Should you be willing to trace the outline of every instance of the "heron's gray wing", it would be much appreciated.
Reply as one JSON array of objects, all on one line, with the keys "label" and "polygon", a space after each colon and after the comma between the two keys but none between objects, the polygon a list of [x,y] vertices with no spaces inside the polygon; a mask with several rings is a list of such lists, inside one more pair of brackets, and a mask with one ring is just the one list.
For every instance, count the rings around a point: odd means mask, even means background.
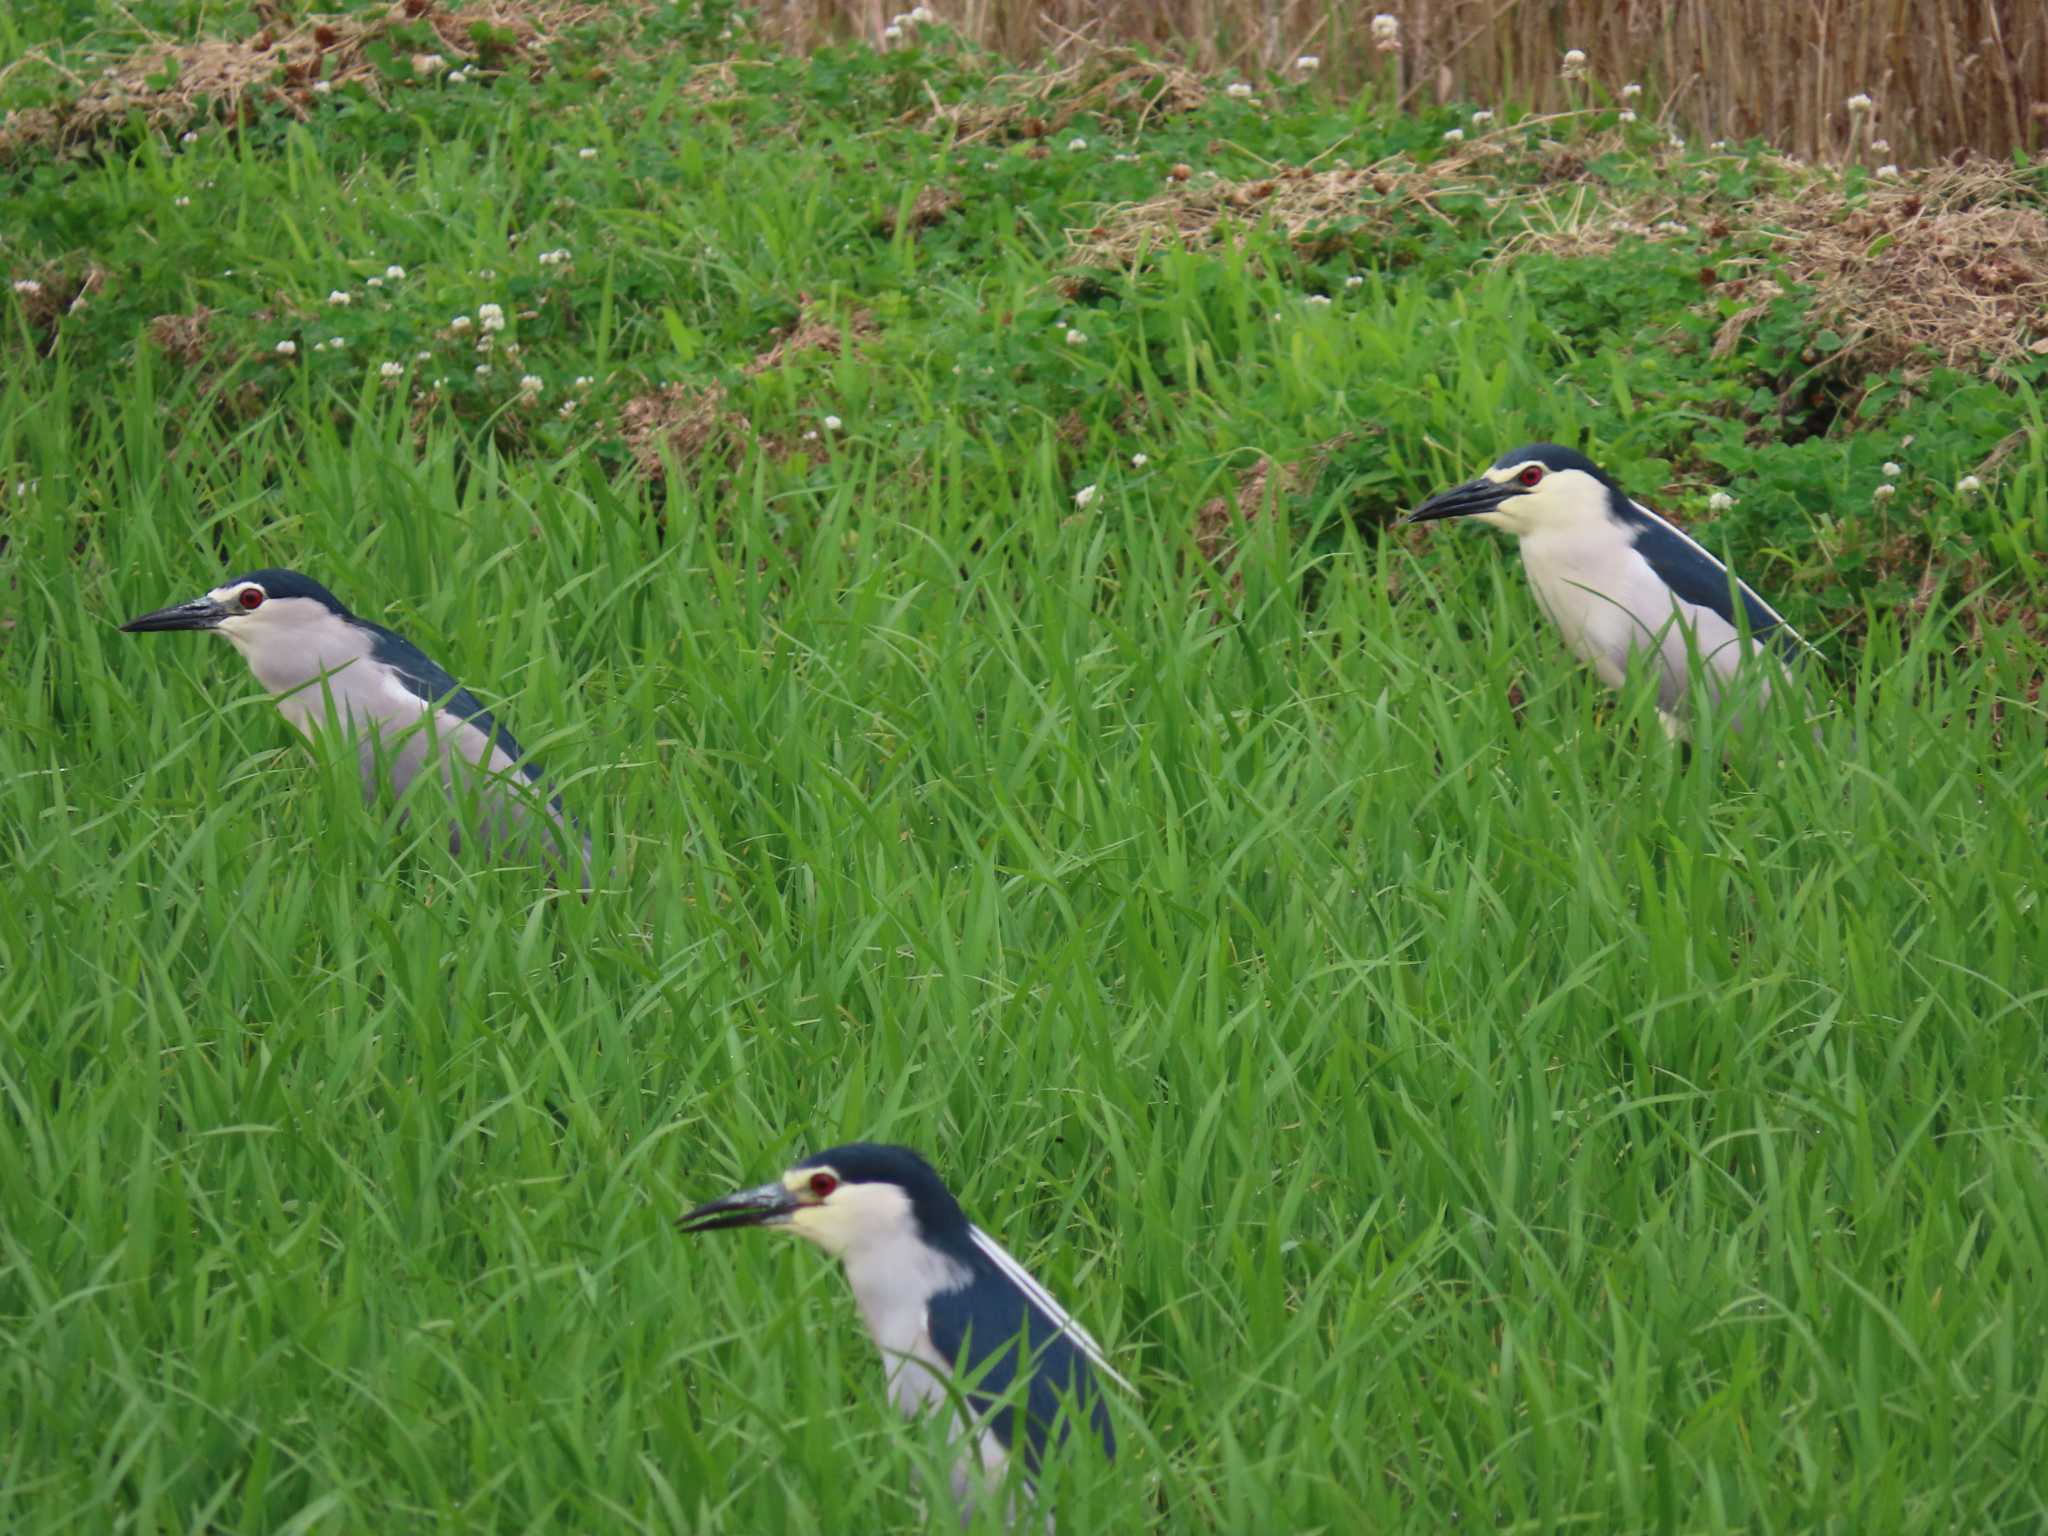
[{"label": "heron's gray wing", "polygon": [[[538,764],[527,756],[507,728],[497,721],[479,700],[450,674],[403,637],[379,625],[358,620],[375,635],[371,655],[375,661],[390,669],[392,675],[424,702],[472,727],[532,782],[539,784],[544,776]],[[558,797],[550,803],[558,813],[561,809]]]},{"label": "heron's gray wing", "polygon": [[1012,1406],[997,1407],[1016,1381],[1021,1358],[1030,1379],[1025,1389],[1022,1449],[1028,1470],[1038,1469],[1063,1393],[1071,1396],[1112,1458],[1115,1453],[1114,1433],[1091,1364],[1066,1331],[1015,1292],[978,1285],[934,1296],[928,1304],[928,1331],[935,1347],[954,1362],[955,1378],[972,1383],[964,1392],[976,1416],[985,1420],[1000,1443],[1013,1452],[1021,1448]]},{"label": "heron's gray wing", "polygon": [[1631,501],[1627,519],[1634,547],[1660,580],[1682,601],[1717,615],[1733,630],[1740,627],[1734,602],[1738,598],[1750,635],[1758,641],[1770,643],[1785,659],[1794,659],[1806,650],[1805,643],[1789,625],[1745,583],[1732,579],[1724,563],[1650,508]]}]

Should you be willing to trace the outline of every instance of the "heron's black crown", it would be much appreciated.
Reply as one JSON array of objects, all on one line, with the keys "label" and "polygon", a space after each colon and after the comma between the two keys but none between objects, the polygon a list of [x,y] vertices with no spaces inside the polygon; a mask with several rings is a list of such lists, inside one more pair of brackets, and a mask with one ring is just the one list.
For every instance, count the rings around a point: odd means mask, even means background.
[{"label": "heron's black crown", "polygon": [[247,582],[257,582],[269,599],[302,598],[313,600],[341,617],[353,617],[348,609],[324,587],[303,574],[283,568],[264,568],[246,572],[233,578],[226,585],[232,586]]},{"label": "heron's black crown", "polygon": [[1594,462],[1578,451],[1553,443],[1536,443],[1520,447],[1502,455],[1491,467],[1495,471],[1536,461],[1552,472],[1575,470],[1585,473],[1612,487],[1613,482]]},{"label": "heron's black crown", "polygon": [[964,1234],[971,1226],[960,1205],[931,1165],[918,1152],[903,1146],[858,1142],[822,1150],[794,1165],[800,1169],[830,1167],[844,1184],[889,1184],[902,1188],[907,1196],[920,1229],[927,1239],[936,1241],[955,1234]]}]

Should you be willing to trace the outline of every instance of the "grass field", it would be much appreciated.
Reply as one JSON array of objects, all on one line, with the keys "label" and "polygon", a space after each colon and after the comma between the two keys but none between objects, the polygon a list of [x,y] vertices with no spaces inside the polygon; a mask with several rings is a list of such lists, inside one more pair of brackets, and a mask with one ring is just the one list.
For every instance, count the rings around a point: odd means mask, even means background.
[{"label": "grass field", "polygon": [[[2048,773],[2038,595],[2048,531],[2047,364],[2020,330],[1996,361],[1872,313],[1741,212],[1822,203],[1842,228],[1953,183],[1822,176],[1748,147],[1681,149],[1610,110],[1524,129],[1272,84],[1167,102],[1119,61],[1034,84],[930,29],[902,51],[778,59],[722,14],[672,10],[550,34],[376,34],[330,91],[254,98],[244,129],[168,104],[1,155],[0,674],[0,1527],[12,1532],[913,1531],[922,1521],[912,1468],[944,1450],[892,1419],[845,1287],[818,1255],[761,1235],[679,1239],[683,1208],[851,1136],[909,1141],[1084,1320],[1140,1390],[1117,1409],[1122,1458],[1059,1461],[1044,1493],[1070,1531],[2034,1532],[2048,1526]],[[1734,559],[1827,653],[1819,726],[1766,751],[1666,744],[1645,688],[1614,698],[1561,654],[1506,547],[1477,529],[1389,536],[1390,516],[1529,437],[1588,449]],[[265,563],[300,567],[447,663],[549,764],[611,873],[588,902],[446,852],[427,815],[395,834],[343,761],[300,746],[226,645],[112,625]],[[41,48],[87,80],[134,24],[252,32],[231,13],[22,9],[0,59]],[[1247,194],[1215,236],[1083,270],[1074,251],[1127,238],[1126,204],[1201,193],[1210,173]],[[1279,203],[1313,158],[1373,167],[1350,206],[1292,234]],[[2021,164],[1956,216],[2041,218],[2044,173]],[[47,71],[13,69],[0,106],[47,110]]]}]

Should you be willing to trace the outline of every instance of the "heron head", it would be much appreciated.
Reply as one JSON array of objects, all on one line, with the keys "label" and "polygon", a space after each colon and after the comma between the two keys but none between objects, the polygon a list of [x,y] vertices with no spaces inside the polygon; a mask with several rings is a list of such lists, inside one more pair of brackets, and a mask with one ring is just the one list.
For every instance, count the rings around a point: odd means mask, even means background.
[{"label": "heron head", "polygon": [[280,569],[262,569],[239,576],[191,600],[138,616],[120,627],[130,633],[182,630],[217,631],[248,655],[268,640],[285,637],[296,630],[331,617],[349,618],[348,611],[323,586],[298,573]]},{"label": "heron head", "polygon": [[1614,497],[1619,493],[1611,480],[1583,454],[1555,444],[1533,444],[1507,452],[1477,478],[1433,495],[1402,521],[1412,524],[1455,518],[1471,518],[1519,535],[1592,524],[1607,517]]},{"label": "heron head", "polygon": [[794,1165],[774,1181],[730,1194],[696,1207],[679,1220],[679,1229],[687,1233],[744,1227],[782,1227],[839,1257],[870,1244],[912,1235],[932,1236],[967,1224],[959,1206],[931,1166],[918,1154],[905,1147],[855,1143],[822,1151]]}]

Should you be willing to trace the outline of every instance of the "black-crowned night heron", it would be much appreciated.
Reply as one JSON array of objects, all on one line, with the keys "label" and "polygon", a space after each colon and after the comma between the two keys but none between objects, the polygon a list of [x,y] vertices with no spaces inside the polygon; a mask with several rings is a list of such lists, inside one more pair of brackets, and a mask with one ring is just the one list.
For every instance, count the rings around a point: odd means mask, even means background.
[{"label": "black-crowned night heron", "polygon": [[[907,1418],[954,1402],[956,1439],[965,1441],[952,1478],[955,1500],[971,1512],[978,1478],[1001,1473],[1020,1446],[1028,1476],[1051,1447],[1065,1439],[1069,1422],[1081,1422],[1112,1459],[1115,1439],[1094,1371],[1129,1389],[1093,1340],[1010,1254],[971,1222],[928,1162],[904,1147],[859,1143],[828,1149],[796,1164],[778,1180],[700,1205],[679,1221],[684,1232],[770,1225],[806,1238],[841,1261],[866,1327],[883,1355],[891,1402]],[[1021,1367],[1030,1374],[1022,1395],[1022,1433],[1007,1402]],[[1059,1416],[1063,1397],[1071,1419]]]},{"label": "black-crowned night heron", "polygon": [[1621,687],[1636,652],[1655,653],[1660,666],[1659,703],[1667,729],[1683,735],[1694,655],[1702,677],[1716,695],[1753,660],[1766,659],[1776,665],[1757,670],[1757,698],[1764,697],[1777,667],[1796,660],[1810,650],[1779,614],[1730,574],[1722,562],[1650,508],[1634,500],[1583,454],[1555,444],[1534,444],[1504,454],[1478,478],[1432,496],[1403,521],[1410,524],[1469,517],[1517,535],[1525,570],[1541,606],[1559,628],[1569,648],[1613,688]]},{"label": "black-crowned night heron", "polygon": [[[395,794],[402,794],[431,756],[444,764],[443,780],[454,788],[453,763],[458,760],[478,770],[471,785],[480,814],[473,829],[484,846],[506,846],[535,816],[544,826],[540,851],[556,862],[581,855],[578,879],[589,882],[589,843],[569,825],[558,798],[548,796],[539,767],[469,691],[401,635],[351,613],[322,585],[294,571],[263,568],[235,578],[195,599],[137,617],[120,627],[127,632],[198,630],[222,634],[241,652],[286,719],[310,738],[336,725],[356,741],[365,795],[376,794],[382,763]],[[460,829],[451,834],[451,845],[460,848]]]}]

